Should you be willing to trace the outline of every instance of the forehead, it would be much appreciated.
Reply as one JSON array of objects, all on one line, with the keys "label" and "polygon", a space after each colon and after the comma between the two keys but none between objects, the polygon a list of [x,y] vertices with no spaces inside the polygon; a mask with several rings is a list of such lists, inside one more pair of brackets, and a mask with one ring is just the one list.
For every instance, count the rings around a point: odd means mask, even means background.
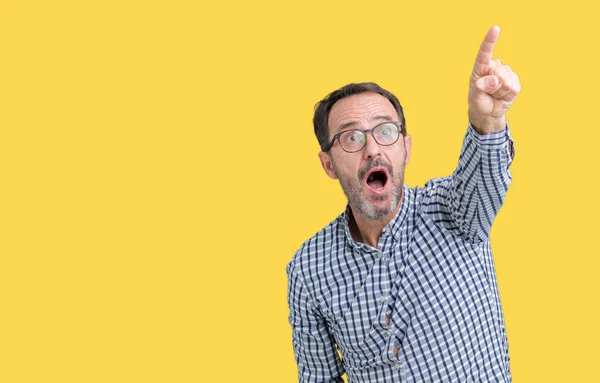
[{"label": "forehead", "polygon": [[383,116],[389,117],[395,121],[399,119],[398,114],[389,100],[380,94],[370,93],[362,93],[350,96],[336,102],[333,106],[330,112],[328,122],[330,133],[337,132],[340,126],[344,125],[350,122],[355,122],[357,128],[368,128],[370,123]]}]

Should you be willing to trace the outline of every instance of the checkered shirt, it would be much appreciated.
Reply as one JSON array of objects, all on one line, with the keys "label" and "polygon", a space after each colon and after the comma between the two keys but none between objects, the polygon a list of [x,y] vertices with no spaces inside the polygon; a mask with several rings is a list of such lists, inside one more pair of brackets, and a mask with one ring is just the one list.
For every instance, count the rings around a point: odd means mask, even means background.
[{"label": "checkered shirt", "polygon": [[511,179],[509,168],[514,156],[513,143],[509,129],[481,136],[469,125],[463,144],[457,168],[451,176],[429,180],[422,189],[405,187],[400,210],[384,228],[377,248],[353,241],[347,222],[348,210],[303,244],[287,266],[289,319],[293,332],[292,341],[298,368],[299,382],[342,382],[341,376],[345,371],[350,383],[403,382],[511,382],[506,331],[489,240],[492,222],[502,204]]}]

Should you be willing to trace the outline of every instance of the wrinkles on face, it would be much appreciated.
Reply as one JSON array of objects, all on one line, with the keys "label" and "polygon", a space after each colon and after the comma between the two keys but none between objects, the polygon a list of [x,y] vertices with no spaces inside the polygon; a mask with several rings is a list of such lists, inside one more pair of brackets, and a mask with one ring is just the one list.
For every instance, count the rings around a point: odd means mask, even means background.
[{"label": "wrinkles on face", "polygon": [[378,94],[372,93],[366,93],[364,94],[354,95],[342,100],[343,102],[337,102],[333,107],[330,113],[328,121],[330,138],[340,131],[348,128],[359,129],[367,129],[376,122],[391,121],[398,121],[399,117],[392,104],[384,97]]}]

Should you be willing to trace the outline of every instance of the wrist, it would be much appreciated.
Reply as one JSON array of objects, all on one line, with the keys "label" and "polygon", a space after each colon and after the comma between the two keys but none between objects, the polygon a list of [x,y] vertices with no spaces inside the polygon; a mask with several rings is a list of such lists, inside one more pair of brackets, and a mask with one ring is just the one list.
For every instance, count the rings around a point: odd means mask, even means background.
[{"label": "wrist", "polygon": [[501,131],[506,128],[506,119],[504,114],[498,117],[494,116],[480,116],[473,114],[469,109],[469,121],[477,133],[484,135],[496,132]]}]

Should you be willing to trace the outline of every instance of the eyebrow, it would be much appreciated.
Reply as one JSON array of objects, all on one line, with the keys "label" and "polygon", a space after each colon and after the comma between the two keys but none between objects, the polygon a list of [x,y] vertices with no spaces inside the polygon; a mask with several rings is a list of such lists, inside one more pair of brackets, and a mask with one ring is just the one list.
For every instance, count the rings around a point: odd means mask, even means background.
[{"label": "eyebrow", "polygon": [[[340,127],[339,125],[338,132],[355,126],[359,123],[356,121],[352,121],[341,124]],[[379,120],[388,121],[393,121],[392,117],[388,115],[376,115],[375,117],[370,120],[373,121],[381,121]]]}]

